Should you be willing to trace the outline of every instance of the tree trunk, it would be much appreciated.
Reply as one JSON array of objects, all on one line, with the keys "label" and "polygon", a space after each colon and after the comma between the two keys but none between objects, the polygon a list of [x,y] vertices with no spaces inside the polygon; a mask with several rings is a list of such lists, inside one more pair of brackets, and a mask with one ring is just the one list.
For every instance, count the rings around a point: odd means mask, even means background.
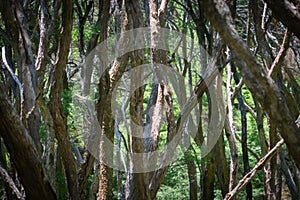
[{"label": "tree trunk", "polygon": [[19,76],[22,83],[23,83],[21,93],[21,117],[24,125],[28,130],[35,144],[39,154],[41,155],[41,146],[39,134],[40,120],[40,115],[37,103],[36,102],[37,97],[36,92],[37,87],[36,86],[37,82],[36,78],[36,74],[32,49],[32,44],[31,39],[29,33],[28,23],[22,5],[17,1],[11,1],[4,4],[2,13],[9,28],[14,32],[13,39],[17,41],[16,46],[13,46],[15,51],[17,52],[17,57],[19,68],[21,72]]},{"label": "tree trunk", "polygon": [[[85,60],[96,46],[98,43],[99,36],[100,38],[100,43],[104,42],[108,36],[108,24],[110,17],[109,11],[110,9],[110,0],[104,0],[99,3],[99,8],[102,12],[98,16],[97,26],[100,26],[100,33],[94,33],[91,37],[88,43],[87,49],[88,50],[84,51],[84,46],[82,46],[83,41],[81,43],[80,51],[83,57],[84,52],[86,57],[82,59]],[[85,102],[87,112],[96,110],[94,103],[88,100],[88,96],[91,95],[91,81],[94,68],[92,64],[87,64],[82,66],[81,71],[81,93],[83,97],[87,98]],[[95,158],[88,150],[84,154],[84,162],[81,164],[79,172],[79,186],[81,195],[83,195],[85,185],[87,181],[90,172],[94,166]],[[92,113],[85,113],[83,117],[83,128],[84,133],[88,135],[91,133],[96,134],[95,126],[89,126],[93,124],[98,123],[97,117]],[[82,34],[83,38],[79,38],[79,40],[85,40]],[[85,12],[84,16],[86,17],[88,16]],[[90,145],[88,141],[86,146]]]},{"label": "tree trunk", "polygon": [[[238,92],[238,97],[237,97],[241,114],[242,133],[242,149],[243,157],[244,171],[244,175],[246,175],[250,170],[249,158],[248,154],[247,141],[247,123],[246,110],[243,98],[241,91]],[[252,199],[252,186],[251,182],[249,182],[246,187],[247,199],[250,200]],[[236,69],[233,63],[232,64],[232,69],[235,82],[237,84],[240,82],[239,77],[237,73]]]},{"label": "tree trunk", "polygon": [[[100,161],[99,186],[97,199],[100,200],[112,199],[113,195],[112,190],[112,183],[113,169],[109,166],[105,164],[105,160],[112,160],[113,154],[114,149],[107,149],[106,146],[104,150],[104,143],[103,138],[105,137],[113,143],[114,143],[114,123],[113,114],[111,109],[112,97],[112,93],[123,74],[127,65],[129,56],[126,51],[125,54],[119,56],[121,57],[114,58],[114,62],[112,68],[107,68],[108,63],[102,60],[101,59],[102,69],[99,71],[103,71],[102,77],[100,77],[99,86],[98,84],[99,92],[99,96],[98,101],[96,107],[97,114],[97,118],[100,124],[101,129],[100,142],[100,153],[99,157]],[[124,49],[127,44],[123,34],[128,28],[128,15],[124,9],[126,8],[122,7],[123,11],[121,17],[121,31],[119,40],[119,44],[120,52],[124,53],[123,49]]]},{"label": "tree trunk", "polygon": [[[276,198],[275,176],[276,175],[278,171],[277,166],[277,153],[275,156],[271,158],[270,163],[267,164],[265,168],[266,174],[266,180],[267,198],[269,200],[275,200]],[[276,128],[272,122],[271,120],[270,123],[270,132],[269,136],[270,140],[270,147],[268,148],[272,149],[276,144],[279,140],[277,136],[276,137],[277,131],[276,133]]]},{"label": "tree trunk", "polygon": [[232,25],[232,20],[228,6],[221,0],[209,0],[204,2],[206,9],[206,16],[214,27],[220,34],[224,40],[239,57],[237,60],[237,65],[243,74],[245,82],[248,88],[252,93],[257,101],[261,104],[263,108],[270,117],[278,126],[281,135],[284,139],[290,152],[296,163],[298,168],[300,168],[300,129],[296,126],[295,121],[296,117],[292,110],[290,110],[286,100],[272,79],[267,74],[258,63]]},{"label": "tree trunk", "polygon": [[194,159],[196,159],[192,154],[191,150],[189,149],[186,153],[185,151],[184,159],[185,157],[185,162],[187,166],[188,175],[189,179],[189,192],[190,200],[196,200],[198,199],[197,195],[198,191],[197,178],[197,170]]},{"label": "tree trunk", "polygon": [[[130,80],[131,80],[130,91],[134,91],[130,99],[130,110],[131,134],[127,137],[129,137],[129,151],[135,153],[144,153],[144,139],[136,136],[136,135],[143,136],[143,116],[144,82],[144,75],[142,70],[137,69],[136,72],[138,73],[133,73]],[[137,163],[133,161],[135,160],[130,160],[130,169],[127,175],[126,186],[126,196],[125,198],[129,200],[150,199],[149,184],[147,178],[146,173],[133,173],[136,168],[141,165],[145,165],[148,163]],[[129,0],[126,5],[126,10],[128,14],[130,29],[140,28],[143,27],[143,14],[140,7],[139,2],[133,0]],[[144,50],[134,50],[130,55],[131,64],[132,70],[144,64]],[[143,34],[141,34],[136,36],[136,40],[138,44],[142,43],[144,41]]]},{"label": "tree trunk", "polygon": [[213,150],[216,162],[216,175],[218,179],[222,193],[223,199],[225,196],[229,191],[229,168],[226,160],[225,149],[224,137],[222,133],[221,135]]},{"label": "tree trunk", "polygon": [[52,83],[51,87],[49,108],[53,119],[55,133],[57,138],[58,146],[65,169],[67,178],[68,189],[70,197],[74,200],[79,199],[79,192],[77,172],[77,164],[74,156],[72,150],[70,139],[68,134],[67,125],[67,120],[63,110],[63,106],[61,101],[64,90],[64,79],[67,62],[70,49],[70,45],[72,36],[73,12],[73,2],[68,0],[64,0],[62,3],[62,20],[60,36],[56,62],[54,67],[54,71]]},{"label": "tree trunk", "polygon": [[203,162],[201,174],[202,178],[201,185],[201,195],[200,199],[203,200],[213,200],[214,198],[214,192],[215,176],[216,162],[214,158],[213,152],[210,152],[205,158]]},{"label": "tree trunk", "polygon": [[229,143],[230,149],[230,172],[229,191],[230,191],[235,187],[238,181],[238,176],[237,178],[238,172],[238,167],[239,169],[238,162],[238,149],[235,132],[234,128],[233,117],[233,100],[232,83],[231,85],[232,79],[232,66],[230,65],[228,66],[227,77],[227,82],[226,86],[227,90],[227,103],[228,115],[225,120],[225,124],[224,126],[227,138]]},{"label": "tree trunk", "polygon": [[0,85],[0,133],[4,140],[5,144],[8,149],[10,153],[11,158],[15,165],[22,184],[25,190],[27,199],[46,199],[53,200],[57,198],[48,180],[44,170],[43,164],[38,152],[32,139],[28,131],[20,120],[19,116],[16,112],[14,107],[8,99],[5,92]]},{"label": "tree trunk", "polygon": [[230,148],[230,176],[229,187],[229,191],[230,191],[235,187],[238,182],[238,171],[239,167],[238,160],[238,151],[237,142],[235,137],[235,133],[231,130],[234,130],[230,128],[229,121],[228,119],[225,119],[225,126],[226,136],[227,136]]},{"label": "tree trunk", "polygon": [[281,160],[281,169],[285,178],[287,186],[288,186],[291,196],[293,200],[296,200],[300,198],[299,191],[295,182],[293,178],[293,176],[287,164],[282,151],[280,152],[279,152]]}]

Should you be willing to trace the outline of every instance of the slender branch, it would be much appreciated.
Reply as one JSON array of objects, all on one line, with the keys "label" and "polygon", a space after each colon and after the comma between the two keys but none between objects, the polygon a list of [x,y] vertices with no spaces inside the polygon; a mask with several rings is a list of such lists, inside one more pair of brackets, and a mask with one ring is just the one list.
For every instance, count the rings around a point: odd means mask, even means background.
[{"label": "slender branch", "polygon": [[291,37],[291,35],[288,30],[287,28],[284,35],[284,38],[282,44],[280,48],[280,50],[275,59],[273,63],[272,64],[271,68],[268,73],[269,75],[273,77],[280,68],[281,65],[284,60],[284,58],[289,47],[288,45],[289,45]]},{"label": "slender branch", "polygon": [[284,143],[284,141],[282,138],[264,157],[260,159],[260,160],[251,171],[244,176],[239,182],[238,184],[231,192],[227,193],[224,199],[225,200],[229,200],[235,197],[247,184],[251,181],[258,171],[258,170],[262,169],[265,164],[274,156],[279,149]]},{"label": "slender branch", "polygon": [[246,103],[245,102],[245,107],[247,111],[251,114],[254,119],[258,118],[257,117],[256,113],[255,112],[251,106]]},{"label": "slender branch", "polygon": [[264,7],[262,16],[261,27],[262,30],[265,30],[265,22],[267,10],[267,5],[268,4],[264,3]]},{"label": "slender branch", "polygon": [[22,97],[23,90],[22,85],[20,81],[17,76],[16,76],[11,68],[8,63],[6,57],[5,47],[2,47],[2,59],[5,66],[14,80],[17,84],[19,88],[20,92],[20,96]]},{"label": "slender branch", "polygon": [[[260,158],[260,156],[253,150],[248,146],[247,147],[247,148],[250,153],[253,157],[256,157],[254,158],[258,161]],[[238,142],[239,140],[240,144],[242,142],[241,138],[237,135],[235,135],[235,136]]]},{"label": "slender branch", "polygon": [[161,17],[165,12],[167,5],[169,1],[170,0],[162,0],[160,7],[158,11],[158,16]]},{"label": "slender branch", "polygon": [[234,98],[235,100],[239,92],[244,84],[244,82],[243,78],[241,78],[239,83],[237,84],[232,93],[232,97],[231,98],[233,99],[231,99],[233,102]]},{"label": "slender branch", "polygon": [[13,180],[9,175],[5,169],[0,166],[0,173],[3,178],[4,181],[8,183],[9,187],[10,187],[17,197],[18,199],[25,200],[24,196],[23,195],[19,190],[15,184]]}]

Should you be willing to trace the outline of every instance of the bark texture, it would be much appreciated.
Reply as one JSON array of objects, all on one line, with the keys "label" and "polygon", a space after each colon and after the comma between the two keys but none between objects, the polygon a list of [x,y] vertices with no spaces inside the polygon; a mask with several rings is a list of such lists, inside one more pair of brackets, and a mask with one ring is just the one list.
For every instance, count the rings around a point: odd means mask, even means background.
[{"label": "bark texture", "polygon": [[284,139],[287,146],[299,169],[300,167],[300,144],[300,130],[294,122],[297,117],[289,107],[288,103],[285,97],[284,97],[275,83],[267,73],[256,60],[236,31],[232,23],[231,15],[227,4],[221,0],[209,0],[203,2],[207,9],[205,11],[207,17],[216,30],[218,31],[224,40],[239,57],[237,67],[239,68],[245,79],[245,83],[256,99],[259,102],[270,117],[277,125],[281,135]]},{"label": "bark texture", "polygon": [[53,200],[57,198],[51,186],[43,167],[43,163],[35,146],[34,142],[25,126],[24,126],[11,102],[8,99],[5,92],[1,85],[0,88],[0,133],[4,140],[5,144],[9,151],[12,159],[15,165],[26,193],[26,197],[29,199],[46,199]]}]

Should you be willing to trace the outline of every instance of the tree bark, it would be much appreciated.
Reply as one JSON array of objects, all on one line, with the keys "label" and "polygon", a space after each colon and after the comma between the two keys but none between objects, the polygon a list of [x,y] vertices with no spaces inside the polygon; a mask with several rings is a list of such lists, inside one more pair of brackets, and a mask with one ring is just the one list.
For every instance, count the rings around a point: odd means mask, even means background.
[{"label": "tree bark", "polygon": [[294,116],[292,110],[290,110],[286,100],[272,79],[268,76],[266,72],[256,60],[249,50],[232,25],[232,20],[228,6],[221,0],[210,0],[202,2],[205,4],[205,12],[207,17],[213,26],[220,34],[224,40],[239,57],[237,65],[242,73],[245,79],[244,79],[247,86],[254,96],[257,101],[259,102],[270,117],[277,125],[280,132],[286,143],[290,153],[294,159],[299,169],[300,167],[300,130],[294,122],[297,116]]},{"label": "tree bark", "polygon": [[197,170],[196,165],[194,159],[196,159],[192,154],[191,149],[187,150],[189,151],[186,151],[184,156],[185,162],[187,166],[187,170],[189,179],[189,194],[190,200],[196,200],[198,199],[197,195],[198,191],[197,178]]},{"label": "tree bark", "polygon": [[13,32],[12,39],[18,42],[13,47],[17,54],[17,62],[20,71],[19,78],[22,83],[21,104],[21,117],[25,126],[28,130],[35,144],[38,151],[41,156],[41,146],[39,134],[40,119],[40,115],[37,103],[36,102],[37,97],[36,92],[37,87],[36,74],[32,49],[32,44],[31,39],[29,33],[28,22],[22,6],[20,2],[16,1],[10,1],[5,3],[2,9],[2,13],[9,28]]},{"label": "tree bark", "polygon": [[5,144],[7,148],[10,153],[11,158],[15,165],[22,184],[24,188],[28,199],[44,199],[55,200],[56,196],[47,178],[42,161],[37,150],[33,141],[28,131],[20,120],[20,118],[15,109],[11,103],[8,99],[2,85],[0,85],[0,133],[4,140]]},{"label": "tree bark", "polygon": [[229,191],[231,191],[236,185],[238,181],[238,171],[239,167],[238,160],[238,150],[237,143],[235,135],[236,134],[232,131],[234,130],[230,128],[229,121],[228,119],[225,119],[225,129],[227,138],[229,143],[230,149],[230,172],[229,187]]},{"label": "tree bark", "polygon": [[226,196],[224,199],[224,200],[228,200],[232,199],[248,184],[260,169],[262,169],[265,164],[274,156],[279,149],[284,143],[284,140],[282,139],[262,158],[259,161],[249,173],[248,173],[240,180],[238,184],[230,193],[226,194]]},{"label": "tree bark", "polygon": [[[130,107],[131,127],[130,131],[135,134],[134,135],[129,135],[129,151],[132,153],[144,153],[144,139],[139,137],[133,136],[137,135],[143,136],[143,109],[144,89],[143,85],[144,77],[143,71],[138,69],[137,73],[133,73],[130,80],[131,80],[130,91],[134,91],[130,99]],[[137,166],[135,165],[145,165],[148,163],[137,163],[130,159],[130,169],[127,175],[126,186],[126,196],[125,198],[129,200],[150,199],[150,193],[146,173],[132,173]],[[143,27],[143,14],[140,7],[139,2],[133,0],[129,0],[126,5],[126,9],[128,14],[130,29],[140,28]],[[130,54],[131,66],[133,70],[138,67],[144,65],[144,50],[135,50]],[[141,44],[144,41],[143,34],[141,34],[136,36],[136,41]]]},{"label": "tree bark", "polygon": [[216,175],[218,179],[222,193],[223,199],[225,196],[229,191],[229,168],[226,160],[225,149],[224,137],[222,133],[221,134],[221,135],[213,150],[216,162]]},{"label": "tree bark", "polygon": [[201,174],[202,178],[200,192],[201,190],[201,195],[200,199],[205,200],[213,200],[214,198],[214,191],[215,177],[216,163],[213,152],[210,152],[205,158],[202,166],[201,167],[202,169]]},{"label": "tree bark", "polygon": [[[97,118],[101,128],[100,143],[100,156],[99,154],[100,163],[99,186],[97,199],[99,200],[112,199],[113,195],[112,190],[112,183],[111,181],[113,173],[113,169],[109,166],[104,163],[105,160],[113,158],[113,153],[114,149],[104,149],[103,137],[105,137],[113,143],[114,141],[114,122],[113,115],[111,111],[112,93],[115,89],[116,85],[122,76],[124,72],[128,62],[129,55],[126,51],[125,54],[119,56],[121,57],[114,58],[114,62],[112,68],[106,68],[109,63],[102,63],[104,69],[106,69],[103,74],[99,82],[98,89],[99,87],[99,96],[98,101],[96,107],[97,114]],[[121,31],[119,40],[119,44],[120,52],[125,53],[121,51],[127,44],[123,33],[128,30],[128,15],[124,7],[122,7],[123,11],[121,17]]]},{"label": "tree bark", "polygon": [[227,90],[227,107],[228,113],[225,120],[225,124],[224,126],[227,138],[229,143],[230,149],[230,172],[229,191],[230,191],[235,187],[238,181],[238,176],[237,178],[239,165],[238,164],[238,148],[236,138],[233,121],[233,102],[232,104],[233,99],[232,84],[231,85],[232,77],[232,66],[230,65],[228,66],[227,75],[227,82],[226,86]]},{"label": "tree bark", "polygon": [[300,39],[300,20],[299,3],[295,5],[292,1],[286,0],[265,0],[265,1],[270,9],[271,9],[275,17],[280,21]]},{"label": "tree bark", "polygon": [[64,87],[63,86],[65,71],[68,59],[68,55],[70,50],[70,46],[72,35],[73,13],[73,1],[67,0],[62,0],[62,20],[60,36],[56,62],[55,62],[53,78],[51,87],[49,108],[53,119],[55,133],[57,138],[58,146],[64,166],[66,174],[69,193],[70,197],[74,200],[79,199],[79,192],[77,172],[77,164],[74,156],[72,150],[72,148],[67,128],[67,120],[63,110],[63,107],[61,99],[63,92]]},{"label": "tree bark", "polygon": [[[242,154],[243,159],[244,169],[244,175],[248,173],[250,170],[249,158],[247,146],[248,146],[247,141],[248,136],[247,129],[247,123],[246,110],[243,98],[241,91],[239,91],[238,94],[237,99],[239,103],[240,112],[241,114],[242,134],[242,150],[243,156]],[[251,200],[253,195],[252,192],[252,185],[250,181],[246,186],[247,200]],[[232,62],[233,76],[236,84],[238,84],[240,81],[239,76],[238,76],[235,65]]]},{"label": "tree bark", "polygon": [[[110,9],[110,0],[105,0],[100,2],[99,3],[99,8],[102,12],[98,16],[96,26],[100,25],[100,29],[99,33],[94,33],[91,37],[88,43],[87,49],[88,50],[84,51],[83,41],[80,42],[81,48],[80,46],[81,57],[85,52],[85,58],[82,57],[83,61],[89,62],[85,60],[98,43],[99,36],[100,38],[100,43],[104,42],[108,36],[108,24],[110,17],[109,11]],[[81,164],[79,172],[79,182],[80,192],[83,196],[84,187],[89,175],[95,161],[95,157],[87,150],[84,154],[84,162]],[[81,69],[81,92],[82,96],[87,98],[89,94],[90,96],[92,74],[94,70],[93,64],[84,64]],[[94,133],[94,135],[96,131],[93,127],[95,126],[90,126],[91,124],[98,123],[97,118],[93,113],[88,113],[83,116],[84,126],[84,130],[85,134]],[[85,108],[89,111],[95,109],[93,103],[89,100],[85,101],[87,108]],[[84,40],[84,38],[79,38],[79,40]],[[86,13],[85,16],[84,18],[87,18]],[[87,142],[86,146],[90,144]],[[80,22],[84,24],[84,21]]]},{"label": "tree bark", "polygon": [[279,153],[281,160],[281,169],[285,178],[287,186],[288,186],[291,196],[293,200],[296,200],[300,198],[299,191],[295,182],[293,178],[293,176],[287,164],[282,151]]}]

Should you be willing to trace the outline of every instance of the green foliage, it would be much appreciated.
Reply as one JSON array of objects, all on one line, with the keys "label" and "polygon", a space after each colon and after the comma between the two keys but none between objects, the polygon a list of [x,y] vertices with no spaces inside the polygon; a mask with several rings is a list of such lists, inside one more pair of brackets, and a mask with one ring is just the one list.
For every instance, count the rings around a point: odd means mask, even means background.
[{"label": "green foliage", "polygon": [[184,162],[183,158],[179,159],[181,160],[178,160],[171,165],[162,184],[162,185],[159,190],[157,196],[157,200],[170,200],[185,199],[189,199],[189,191],[188,187],[189,185],[189,181],[185,163]]},{"label": "green foliage", "polygon": [[69,131],[75,130],[76,129],[76,125],[74,120],[73,117],[79,114],[75,111],[74,107],[75,108],[73,104],[73,95],[74,93],[73,88],[73,84],[69,84],[69,87],[63,90],[62,99],[63,109],[64,113],[67,118],[67,126]]},{"label": "green foliage", "polygon": [[64,173],[60,171],[59,170],[56,174],[57,187],[58,191],[58,199],[60,200],[64,200],[68,199],[68,195],[66,181],[64,175]]},{"label": "green foliage", "polygon": [[39,130],[40,134],[40,138],[42,142],[46,142],[47,138],[47,132],[46,128],[44,124],[43,123],[40,127],[40,132]]},{"label": "green foliage", "polygon": [[67,88],[63,90],[62,98],[63,110],[65,115],[68,116],[72,114],[72,104],[71,106],[72,100],[72,90],[69,88]]},{"label": "green foliage", "polygon": [[[203,58],[196,49],[202,41],[205,47],[210,53],[219,54],[216,46],[219,40],[222,45],[226,46],[220,37],[215,31],[207,19],[203,19],[204,27],[196,26],[202,23],[200,20],[202,5],[197,5],[197,1],[183,1],[179,3],[175,1],[170,1],[167,7],[165,27],[184,33],[189,37],[193,38],[193,44],[187,44],[186,51],[187,56],[186,60],[191,64],[191,74],[187,73],[185,79],[187,98],[190,96],[190,92],[203,75],[203,67],[198,58]],[[85,149],[83,137],[84,121],[83,117],[85,110],[74,100],[74,96],[81,95],[80,72],[83,60],[89,58],[79,54],[79,20],[75,10],[73,20],[72,41],[68,57],[67,74],[75,69],[69,66],[74,65],[77,71],[73,77],[64,80],[64,89],[61,97],[63,112],[67,119],[68,137],[77,144],[82,154]],[[38,40],[41,35],[41,12],[43,8],[38,1],[29,1],[24,9],[27,13],[27,19],[23,20],[21,29],[15,19],[16,27],[10,27],[10,19],[6,19],[6,10],[2,11],[2,20],[0,24],[0,46],[12,46],[10,59],[15,73],[21,80],[22,74],[21,60],[18,48],[25,43],[18,39],[19,35],[22,27],[27,27],[31,46],[27,47],[26,51],[32,50],[32,58],[36,60],[39,44]],[[201,161],[201,148],[192,141],[192,146],[186,154],[171,164],[157,195],[157,200],[189,199],[189,182],[187,168],[187,163],[195,162],[197,169],[198,193],[200,193],[200,175],[199,168]],[[53,1],[45,3],[48,19],[44,19],[47,26],[53,20],[52,28],[49,37],[49,46],[46,50],[45,69],[44,80],[44,87],[36,89],[37,93],[45,102],[46,106],[50,100],[50,89],[43,91],[50,84],[53,73],[53,66],[57,60],[57,52],[62,29],[61,30],[62,9],[60,8],[56,17],[52,6]],[[237,0],[235,27],[241,37],[247,41],[248,48],[259,63],[264,67],[263,60],[258,44],[261,36],[255,35],[257,31],[254,27],[253,13],[249,12],[249,0]],[[261,156],[261,150],[256,121],[249,111],[247,111],[247,146],[249,150],[249,160],[251,169],[255,166]],[[85,23],[83,33],[83,47],[86,52],[90,40],[93,36],[103,30],[101,19],[100,3],[95,1]],[[284,28],[282,24],[275,22],[267,9],[264,18],[260,23],[265,26],[266,39],[275,57],[283,38],[279,36]],[[125,11],[132,11],[113,5],[122,1],[117,1],[111,4],[108,32],[109,49],[116,49],[116,35],[121,31],[120,22]],[[117,92],[118,96],[114,102],[118,109],[125,105],[126,120],[130,121],[130,93],[126,97],[124,91],[130,87],[130,78],[127,73],[132,67],[129,61],[123,77],[128,80],[126,89],[121,79]],[[174,52],[166,52],[168,66],[181,74],[183,70],[184,60],[183,56],[184,49],[180,47]],[[0,66],[0,81],[3,86],[11,89],[7,93],[18,113],[22,113],[22,102],[11,95],[13,90],[9,82],[10,76],[5,67]],[[201,100],[201,106],[202,128],[205,140],[207,141],[210,101],[209,92],[205,92]],[[58,199],[63,200],[68,198],[68,193],[65,175],[62,169],[58,167],[55,179],[58,192]],[[252,180],[254,199],[263,199],[265,183],[263,169]],[[1,140],[1,151],[3,158],[3,165],[14,179],[18,180],[12,158]],[[119,181],[124,187],[127,173],[114,171],[114,175],[112,180],[114,199],[120,199],[124,196],[123,191],[118,184],[117,175],[123,180]],[[233,102],[233,119],[235,134],[241,139],[242,126],[240,108],[236,98]],[[152,90],[153,78],[150,74],[144,82],[143,117],[143,124],[146,120],[146,111]],[[95,103],[100,95],[98,85],[100,77],[99,70],[95,67],[92,77],[91,94],[87,97]],[[167,122],[164,109],[158,147],[160,152],[164,150],[167,142]],[[178,85],[171,85],[174,117],[176,122],[183,106],[179,104],[179,95],[184,92],[180,90],[177,95],[174,91]],[[255,103],[251,92],[246,86],[242,86],[241,93],[246,104],[255,112]],[[40,138],[42,143],[46,143],[49,136],[47,128],[53,123],[44,118],[40,127]],[[90,172],[85,188],[86,194],[90,191],[92,184],[97,183],[97,172]],[[239,169],[237,178],[241,179],[244,175],[241,144],[238,140]],[[145,64],[151,63],[150,48],[150,42],[146,41],[143,58]],[[215,199],[222,199],[220,184],[216,178],[214,190]],[[217,59],[221,64],[230,54],[230,50],[226,47],[220,51],[222,55]],[[121,118],[119,128],[129,146],[127,124],[121,124]],[[230,148],[225,136],[226,163],[230,165]],[[263,127],[268,141],[269,123],[264,115]],[[293,73],[298,84],[300,84],[299,70],[295,65]],[[226,85],[228,69],[222,71],[223,85]],[[237,199],[246,199],[246,191],[238,193]],[[283,81],[286,86],[290,87],[285,73],[282,73]],[[0,197],[6,196],[4,187],[0,187]],[[168,42],[175,45],[178,38],[170,38]],[[21,116],[21,120],[27,128],[26,118]],[[122,140],[121,150],[125,152],[125,145]],[[202,31],[206,33],[204,38],[198,36]],[[260,1],[259,5],[262,12],[264,5]],[[37,78],[41,79],[40,74],[43,70],[37,72]],[[237,86],[232,79],[232,90]],[[81,1],[82,10],[87,2]],[[34,13],[38,17],[33,19],[30,13]],[[292,65],[284,63],[288,68],[293,69]],[[188,8],[187,2],[191,3],[192,7]],[[194,16],[200,21],[192,21]],[[130,19],[127,27],[132,27]],[[179,77],[173,77],[176,83]],[[52,145],[57,149],[57,142]],[[52,158],[47,158],[52,165]],[[233,61],[238,58],[232,55]],[[121,13],[115,14],[119,8]],[[191,81],[190,89],[187,81]],[[223,90],[224,97],[228,94]],[[33,10],[39,13],[28,12]],[[98,42],[104,38],[98,38]],[[49,152],[43,152],[45,156]]]}]

